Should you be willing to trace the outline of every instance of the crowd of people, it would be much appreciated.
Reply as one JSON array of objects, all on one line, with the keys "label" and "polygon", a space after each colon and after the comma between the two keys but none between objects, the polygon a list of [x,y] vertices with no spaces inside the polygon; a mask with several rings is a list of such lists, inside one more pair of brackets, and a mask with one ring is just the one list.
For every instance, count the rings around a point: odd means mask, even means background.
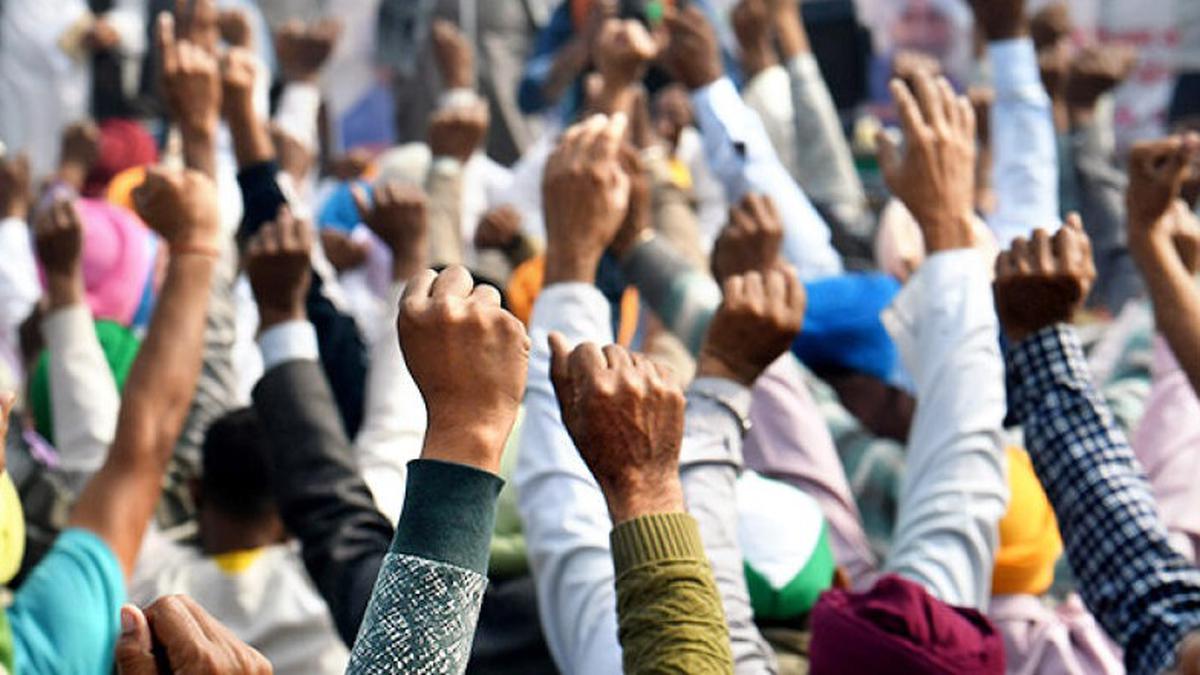
[{"label": "crowd of people", "polygon": [[[964,48],[874,54],[887,89],[847,109],[830,90],[846,55],[818,58],[797,0],[368,2],[331,16],[319,0],[0,1],[0,393],[0,580],[0,673],[575,673],[1200,675],[1200,89],[1182,64],[1165,137],[1118,143],[1110,99],[1140,58],[1131,47],[1081,40],[1067,4],[1001,0],[920,2]],[[456,22],[440,18],[440,4],[457,4]]]}]

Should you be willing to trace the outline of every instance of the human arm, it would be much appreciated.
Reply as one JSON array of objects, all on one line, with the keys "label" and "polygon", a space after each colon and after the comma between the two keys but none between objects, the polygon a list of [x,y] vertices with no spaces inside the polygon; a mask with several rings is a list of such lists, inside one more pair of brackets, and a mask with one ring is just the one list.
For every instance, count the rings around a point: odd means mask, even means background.
[{"label": "human arm", "polygon": [[1054,231],[1060,222],[1058,191],[1057,144],[1051,100],[1041,81],[1037,55],[1028,31],[1024,0],[971,0],[975,15],[988,44],[988,55],[992,68],[995,97],[991,113],[992,174],[998,207],[988,218],[988,223],[1002,246],[1038,227]]},{"label": "human arm", "polygon": [[[121,608],[122,632],[115,649],[116,672],[120,675],[164,675],[187,672],[217,672],[229,675],[270,675],[273,671],[270,662],[259,652],[242,641],[189,597],[178,595],[159,598],[143,610],[129,604]],[[160,658],[166,661],[164,670],[159,668]]]},{"label": "human arm", "polygon": [[761,121],[745,104],[728,78],[722,75],[716,39],[703,13],[693,5],[666,18],[673,37],[665,56],[668,65],[691,91],[691,97],[709,165],[722,183],[731,203],[751,192],[771,195],[783,219],[784,233],[783,256],[793,266],[804,280],[841,272],[842,262],[830,242],[830,231],[815,209],[781,164]]},{"label": "human arm", "polygon": [[596,3],[589,17],[587,27],[577,34],[572,24],[570,7],[565,4],[559,6],[536,38],[531,56],[525,65],[518,91],[517,102],[523,114],[534,114],[543,112],[556,105],[567,90],[585,68],[591,55],[591,43],[595,32],[603,20],[615,13],[615,4],[610,0]]},{"label": "human arm", "polygon": [[163,474],[189,408],[201,365],[203,331],[219,231],[213,182],[198,172],[171,173],[152,169],[134,197],[140,216],[163,236],[173,252],[153,318],[128,377],[112,446],[104,464],[84,489],[70,515],[69,524],[94,532],[112,548],[127,576],[132,572],[143,535],[160,496]]},{"label": "human arm", "polygon": [[211,179],[216,178],[216,139],[222,103],[222,89],[220,71],[215,53],[215,38],[202,29],[198,17],[202,13],[216,12],[212,2],[201,0],[193,10],[194,17],[183,24],[184,30],[177,40],[176,33],[176,19],[166,11],[158,17],[157,32],[161,62],[162,82],[168,110],[181,132],[185,165],[203,173]]},{"label": "human arm", "polygon": [[1024,428],[1026,444],[1036,472],[1055,511],[1071,566],[1082,596],[1090,611],[1124,650],[1126,668],[1136,675],[1163,672],[1173,664],[1176,650],[1186,634],[1200,626],[1200,572],[1171,548],[1145,475],[1092,381],[1077,335],[1066,323],[1082,303],[1095,273],[1083,229],[1074,218],[1056,235],[1053,247],[1045,236],[1031,247],[1003,254],[996,264],[995,301],[1009,344],[1007,363],[1010,410]]}]

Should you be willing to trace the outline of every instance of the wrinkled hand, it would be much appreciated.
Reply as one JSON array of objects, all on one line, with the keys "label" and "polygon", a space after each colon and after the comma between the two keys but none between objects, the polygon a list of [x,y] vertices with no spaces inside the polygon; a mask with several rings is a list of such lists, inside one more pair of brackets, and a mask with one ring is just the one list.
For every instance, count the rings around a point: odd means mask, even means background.
[{"label": "wrinkled hand", "polygon": [[448,108],[437,112],[430,118],[428,134],[431,153],[435,157],[451,157],[465,164],[481,144],[487,132],[489,123],[489,115],[486,103],[481,100],[467,106]]},{"label": "wrinkled hand", "polygon": [[1131,74],[1137,62],[1137,51],[1129,46],[1108,44],[1103,46],[1092,46],[1085,49],[1076,56],[1070,65],[1065,82],[1064,93],[1067,104],[1076,109],[1093,110],[1100,97],[1114,89]]},{"label": "wrinkled hand", "polygon": [[1156,141],[1137,143],[1130,152],[1129,167],[1129,183],[1126,195],[1127,216],[1131,249],[1136,253],[1138,248],[1154,239],[1165,239],[1169,231],[1165,218],[1180,195],[1182,185],[1189,172],[1194,170],[1193,164],[1200,156],[1200,136],[1187,134]]},{"label": "wrinkled hand", "polygon": [[1014,240],[1009,251],[1001,253],[996,262],[996,276],[993,286],[996,310],[1002,327],[1010,342],[1015,344],[1049,326],[1070,321],[1086,300],[1096,276],[1090,243],[1077,214],[1071,214],[1064,225],[1053,237],[1040,228],[1034,231],[1031,241],[1021,238]]},{"label": "wrinkled hand", "polygon": [[170,170],[160,167],[147,168],[145,181],[133,191],[133,200],[137,213],[149,227],[160,235],[172,249],[178,251],[193,250],[207,252],[218,252],[221,236],[216,189],[213,181],[201,172],[193,170]]},{"label": "wrinkled hand", "polygon": [[500,249],[505,249],[512,245],[521,232],[522,220],[519,210],[510,205],[505,204],[494,208],[486,212],[480,219],[474,235],[474,244],[479,250]]},{"label": "wrinkled hand", "polygon": [[373,192],[373,204],[360,186],[352,186],[352,194],[361,219],[388,247],[393,257],[393,280],[406,280],[425,266],[428,247],[427,235],[428,231],[427,198],[421,187],[397,182],[391,182],[384,185],[377,185]]},{"label": "wrinkled hand", "polygon": [[71,199],[60,198],[40,211],[34,227],[35,250],[49,280],[62,279],[73,282],[77,280],[82,288],[82,270],[81,261],[83,242],[83,227]]},{"label": "wrinkled hand", "polygon": [[475,285],[468,270],[455,264],[440,274],[428,270],[415,276],[408,283],[401,301],[397,326],[400,347],[417,386],[425,400],[429,425],[421,458],[455,462],[499,474],[500,457],[513,425],[524,394],[531,343],[522,322],[501,307],[499,292],[487,285]]},{"label": "wrinkled hand", "polygon": [[645,515],[683,511],[683,501],[679,475],[679,458],[684,426],[685,398],[666,367],[654,364],[641,354],[632,354],[618,345],[599,347],[590,343],[581,344],[572,351],[561,334],[552,333],[549,340],[552,352],[551,375],[564,423],[579,452],[604,493],[614,525]]},{"label": "wrinkled hand", "polygon": [[159,16],[158,36],[162,61],[162,82],[168,108],[172,117],[181,127],[185,134],[192,133],[214,134],[218,125],[222,99],[222,83],[217,61],[214,55],[199,45],[184,39],[176,39],[174,18],[165,13]]},{"label": "wrinkled hand", "polygon": [[1026,0],[970,0],[977,24],[987,39],[991,42],[1011,39],[1025,35],[1028,30],[1025,10]]},{"label": "wrinkled hand", "polygon": [[762,272],[752,271],[727,278],[723,285],[724,299],[710,325],[698,358],[697,375],[729,379],[748,387],[780,356],[788,350],[802,326],[807,301],[806,290],[790,267],[778,266]]},{"label": "wrinkled hand", "polygon": [[609,18],[603,23],[592,47],[592,60],[606,87],[617,90],[623,89],[640,81],[647,66],[657,56],[658,46],[654,39],[640,22],[632,19]]},{"label": "wrinkled hand", "polygon": [[276,32],[274,37],[277,57],[284,79],[289,81],[306,82],[315,81],[331,54],[341,33],[341,23],[335,19],[326,19],[307,25],[298,20],[291,20]]},{"label": "wrinkled hand", "polygon": [[245,267],[260,314],[260,331],[280,323],[305,319],[305,300],[311,281],[311,255],[313,244],[313,233],[309,224],[294,218],[287,206],[282,206],[275,221],[266,223],[247,243],[244,251]]},{"label": "wrinkled hand", "polygon": [[753,271],[764,272],[775,267],[779,263],[783,236],[783,227],[773,201],[766,195],[747,194],[735,205],[731,207],[729,221],[720,234],[714,246],[712,260],[713,274],[720,284],[730,277]]},{"label": "wrinkled hand", "polygon": [[701,10],[690,4],[680,11],[668,11],[664,18],[670,35],[670,41],[663,55],[663,62],[674,77],[690,90],[699,89],[721,78],[723,71],[718,42],[713,28]]},{"label": "wrinkled hand", "polygon": [[474,88],[475,78],[475,65],[473,48],[458,27],[451,22],[438,18],[432,25],[432,44],[435,61],[445,89]]},{"label": "wrinkled hand", "polygon": [[[243,642],[189,597],[179,595],[160,598],[143,611],[130,604],[121,609],[122,633],[116,642],[115,659],[118,675],[168,675],[172,673],[220,673],[224,675],[270,675],[273,671],[270,662],[260,653]],[[158,671],[153,650],[156,644],[164,651],[170,667],[169,673]]]},{"label": "wrinkled hand", "polygon": [[909,209],[920,226],[929,253],[973,246],[971,224],[975,196],[976,144],[976,125],[974,112],[967,98],[956,96],[945,78],[935,80],[919,72],[916,76],[916,98],[902,82],[894,79],[890,86],[902,119],[906,144],[903,155],[889,135],[881,131],[878,136],[880,165],[889,188]]},{"label": "wrinkled hand", "polygon": [[31,172],[28,156],[24,153],[16,155],[0,155],[0,218],[16,218],[22,220],[26,218],[32,201]]},{"label": "wrinkled hand", "polygon": [[234,9],[220,10],[218,17],[218,26],[221,37],[231,46],[249,49],[253,47],[253,33],[248,14],[243,9]]},{"label": "wrinkled hand", "polygon": [[595,115],[569,128],[548,160],[544,171],[542,189],[547,237],[546,268],[546,285],[566,281],[592,282],[601,257],[616,235],[629,210],[630,178],[621,165],[620,155],[621,141],[627,126],[627,118],[620,113],[610,118],[603,115]]},{"label": "wrinkled hand", "polygon": [[98,127],[91,121],[72,123],[63,131],[60,158],[60,164],[73,164],[79,167],[86,174],[93,167],[99,156],[100,148],[100,132]]}]

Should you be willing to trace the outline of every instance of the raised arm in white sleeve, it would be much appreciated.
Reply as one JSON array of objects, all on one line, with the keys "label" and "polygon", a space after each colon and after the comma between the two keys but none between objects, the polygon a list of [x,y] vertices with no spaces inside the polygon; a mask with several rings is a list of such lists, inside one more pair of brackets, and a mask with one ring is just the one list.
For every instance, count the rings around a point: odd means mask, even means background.
[{"label": "raised arm in white sleeve", "polygon": [[1031,39],[1019,38],[988,43],[988,54],[992,69],[995,98],[991,113],[991,144],[993,155],[993,180],[998,205],[988,222],[1003,249],[1017,236],[1028,237],[1035,228],[1042,228],[1053,234],[1061,224],[1059,211],[1057,145],[1051,102],[1041,81],[1037,55]]},{"label": "raised arm in white sleeve", "polygon": [[922,584],[931,594],[948,604],[986,610],[998,537],[998,522],[1007,509],[1008,490],[1001,432],[1006,409],[1004,367],[999,348],[999,329],[985,262],[974,248],[940,252],[927,260],[884,315],[884,320],[916,385],[917,406],[909,438],[906,470],[903,478],[894,541],[885,569]]}]

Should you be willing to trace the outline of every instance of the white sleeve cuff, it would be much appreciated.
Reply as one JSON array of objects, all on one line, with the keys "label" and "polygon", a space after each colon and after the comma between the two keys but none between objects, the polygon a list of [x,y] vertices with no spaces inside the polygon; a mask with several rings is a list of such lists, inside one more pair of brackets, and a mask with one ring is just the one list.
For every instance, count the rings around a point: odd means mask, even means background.
[{"label": "white sleeve cuff", "polygon": [[988,46],[988,56],[990,61],[994,87],[998,98],[1031,87],[1042,88],[1037,54],[1032,40],[1027,38],[991,42]]},{"label": "white sleeve cuff", "polygon": [[316,361],[320,358],[315,328],[307,321],[290,321],[273,327],[265,331],[259,336],[258,341],[263,360],[263,371],[267,372],[273,368],[286,362],[299,360]]}]

